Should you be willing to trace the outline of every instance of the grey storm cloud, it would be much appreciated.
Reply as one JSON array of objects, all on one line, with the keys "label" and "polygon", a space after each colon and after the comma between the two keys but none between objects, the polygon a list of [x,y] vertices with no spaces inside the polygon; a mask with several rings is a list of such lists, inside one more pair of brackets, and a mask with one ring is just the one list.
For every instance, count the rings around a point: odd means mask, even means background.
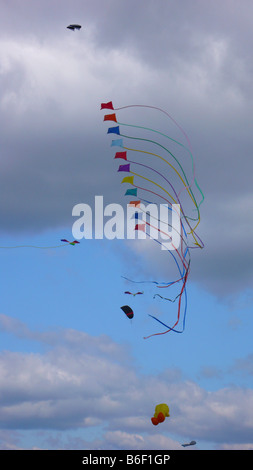
[{"label": "grey storm cloud", "polygon": [[[218,294],[229,293],[252,286],[252,252],[248,248],[251,242],[252,220],[252,131],[252,31],[251,22],[252,2],[244,0],[244,9],[235,1],[184,1],[106,2],[96,0],[86,5],[81,1],[65,2],[49,1],[0,2],[1,42],[0,86],[1,144],[0,183],[1,190],[0,213],[2,234],[25,232],[38,232],[63,226],[73,226],[72,207],[81,202],[92,204],[95,195],[103,194],[107,202],[121,201],[121,190],[115,177],[115,168],[99,104],[112,99],[118,105],[141,103],[158,106],[170,112],[188,133],[194,150],[197,178],[206,198],[201,208],[201,223],[198,230],[205,244],[205,253],[197,253],[192,268],[192,279]],[[70,32],[66,27],[70,22],[77,22],[83,26],[80,31]]]}]

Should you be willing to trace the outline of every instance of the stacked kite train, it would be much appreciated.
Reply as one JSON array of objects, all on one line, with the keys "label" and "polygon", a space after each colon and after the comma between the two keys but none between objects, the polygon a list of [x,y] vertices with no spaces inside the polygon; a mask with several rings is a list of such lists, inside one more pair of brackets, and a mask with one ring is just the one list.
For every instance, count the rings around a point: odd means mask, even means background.
[{"label": "stacked kite train", "polygon": [[[192,249],[204,248],[204,244],[196,232],[196,229],[200,222],[200,212],[199,207],[205,198],[197,182],[195,175],[195,167],[190,142],[185,132],[167,112],[157,107],[144,105],[130,105],[122,107],[114,108],[112,101],[101,104],[101,110],[112,111],[104,116],[104,121],[115,124],[106,131],[114,137],[111,143],[111,147],[116,147],[115,159],[124,161],[118,168],[118,172],[128,173],[120,182],[129,184],[129,188],[125,191],[125,195],[136,199],[128,203],[135,207],[138,214],[135,230],[144,232],[148,237],[161,245],[163,249],[167,251],[173,259],[178,273],[175,279],[166,282],[148,281],[131,281],[135,282],[153,282],[158,289],[181,286],[174,296],[166,297],[156,294],[153,298],[157,296],[163,301],[177,302],[177,317],[171,326],[163,322],[157,317],[149,315],[155,320],[164,326],[167,330],[147,336],[154,336],[166,333],[170,331],[180,333],[184,332],[187,307],[187,300],[186,285],[190,271],[191,253]],[[115,111],[119,111],[132,108],[159,113],[159,119],[165,116],[186,140],[186,144],[169,136],[168,134],[144,125],[142,122],[137,124],[123,123],[118,121]],[[143,211],[143,204],[158,204],[157,200],[162,205],[166,206],[166,217],[171,211],[172,221],[176,211],[179,218],[180,226],[176,234],[178,243],[174,245],[173,232],[173,224],[166,223],[167,232],[164,228],[165,222],[158,216],[150,215],[149,223],[146,218],[139,223],[139,217]],[[124,140],[137,141],[138,148],[126,146]],[[121,133],[122,126],[132,130],[132,134]],[[152,236],[154,229],[158,231],[162,240]],[[201,201],[197,202],[198,197],[193,191],[193,186],[201,197]],[[161,143],[162,139],[170,142],[170,148],[166,145]],[[135,159],[129,159],[129,153],[139,156]],[[155,161],[154,166],[146,164],[148,160]],[[145,181],[144,185],[136,184],[136,180]],[[159,141],[154,139],[153,135],[159,135]],[[140,172],[133,171],[136,166],[140,168]],[[189,202],[192,213],[188,214],[188,210]],[[149,201],[144,197],[149,193]],[[172,232],[168,231],[168,225],[172,228]],[[187,175],[191,172],[191,179]],[[163,240],[170,241],[166,244]]]}]

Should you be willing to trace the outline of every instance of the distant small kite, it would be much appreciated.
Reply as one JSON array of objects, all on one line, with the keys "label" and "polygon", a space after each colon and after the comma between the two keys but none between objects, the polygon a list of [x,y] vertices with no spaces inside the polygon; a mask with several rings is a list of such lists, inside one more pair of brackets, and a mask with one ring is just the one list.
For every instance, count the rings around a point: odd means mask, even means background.
[{"label": "distant small kite", "polygon": [[127,305],[123,306],[121,308],[128,318],[131,319],[133,318],[134,314],[131,308]]},{"label": "distant small kite", "polygon": [[75,29],[80,30],[81,29],[81,25],[76,24],[72,24],[68,26],[67,25],[67,29],[73,30],[74,32]]},{"label": "distant small kite", "polygon": [[195,445],[196,443],[197,442],[193,440],[188,443],[182,444],[183,447],[192,446],[190,445]]},{"label": "distant small kite", "polygon": [[123,293],[133,295],[134,296],[142,294],[144,294],[144,292],[143,291],[139,291],[135,293],[133,293],[129,291],[126,291]]},{"label": "distant small kite", "polygon": [[66,239],[61,239],[62,242],[70,243],[68,244],[75,246],[73,245],[77,244],[81,243],[75,240],[71,242]]}]

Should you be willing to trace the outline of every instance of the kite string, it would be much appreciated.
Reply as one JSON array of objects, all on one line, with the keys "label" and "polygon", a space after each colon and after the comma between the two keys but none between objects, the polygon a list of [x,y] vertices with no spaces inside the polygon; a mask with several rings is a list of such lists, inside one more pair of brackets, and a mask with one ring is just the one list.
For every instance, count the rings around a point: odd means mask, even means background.
[{"label": "kite string", "polygon": [[189,185],[185,187],[185,188],[189,194],[195,205],[198,212],[198,218],[200,217],[199,208],[199,207],[195,199],[194,194],[193,194],[186,175],[180,163],[172,153],[165,147],[159,143],[150,139],[139,138],[130,136],[123,134],[120,133],[119,135],[120,135],[123,137],[135,140],[145,141],[148,142],[153,143],[159,146],[169,153],[177,162],[183,174],[187,184]]},{"label": "kite string", "polygon": [[25,245],[18,245],[16,246],[0,246],[0,249],[9,249],[24,248],[28,248],[45,249],[53,249],[65,247],[68,245],[47,246],[43,246]]},{"label": "kite string", "polygon": [[177,324],[179,323],[181,310],[181,304],[182,294],[185,293],[185,299],[187,299],[186,294],[186,288],[185,288],[189,272],[189,269],[188,269],[185,276],[183,285],[180,292],[179,296],[178,309],[177,321],[175,323],[172,327],[170,327],[166,325],[158,319],[156,317],[152,316],[152,318],[156,320],[163,325],[168,327],[167,331],[156,333],[154,333],[148,336],[144,337],[144,339],[147,339],[151,337],[165,334],[171,331],[175,331],[176,332],[181,333],[184,331],[185,325],[185,319],[187,302],[185,302],[185,308],[183,325],[183,329],[180,331],[174,329]]},{"label": "kite string", "polygon": [[[146,191],[155,195],[159,197],[164,200],[171,205],[171,202],[169,200],[153,191],[149,189],[138,186],[136,184],[132,183],[131,183],[135,188],[140,189],[144,191]],[[196,232],[192,233],[194,239],[196,243],[200,246],[196,239],[198,239],[203,245],[203,243],[197,234],[195,233]],[[132,172],[130,172],[137,176],[139,176],[145,179],[147,178],[142,177],[142,176]]]},{"label": "kite string", "polygon": [[[124,146],[121,148],[124,148],[126,150],[134,151],[147,154],[150,155],[152,155],[159,158],[169,165],[177,174],[178,176],[181,180],[184,185],[185,185],[185,183],[182,178],[178,171],[177,171],[173,165],[160,155],[150,152],[144,151],[144,150],[129,148]],[[180,193],[176,194],[176,192],[171,183],[160,173],[159,173],[170,185],[172,188],[178,200],[180,199],[178,198]],[[191,195],[190,196],[191,198],[196,207],[197,207],[197,205],[196,200],[193,199]],[[185,218],[193,220],[197,220],[199,219],[194,219],[188,216],[186,217],[185,215]],[[152,170],[158,172],[155,170],[152,167],[146,166]],[[135,163],[141,165],[141,163],[138,163],[134,161],[132,163]],[[131,160],[127,159],[125,160],[129,161],[131,163]]]},{"label": "kite string", "polygon": [[[174,203],[177,204],[177,202],[164,188],[156,183],[152,180],[145,177],[134,172],[129,170],[129,174],[130,173],[141,178],[146,180],[157,186],[170,196]],[[149,166],[141,163],[129,160],[127,160],[128,162],[136,164],[150,169],[158,174],[166,180],[171,186],[174,192],[175,192],[174,188],[166,177],[156,170]],[[190,229],[191,229],[191,227],[188,221],[188,216],[185,215],[182,204],[181,204],[179,198],[178,200],[178,204],[179,204],[184,217]],[[194,229],[192,229],[190,233],[194,233],[193,237],[196,241]],[[153,194],[155,194],[160,197],[162,197],[156,193]],[[171,204],[171,202],[165,199],[165,200]]]},{"label": "kite string", "polygon": [[[202,248],[204,246],[200,239],[194,232],[200,222],[200,216],[199,207],[204,200],[204,196],[195,178],[195,164],[192,156],[190,140],[181,126],[167,112],[160,108],[154,106],[144,105],[132,105],[116,108],[113,107],[112,102],[101,104],[101,109],[106,108],[118,110],[135,107],[155,109],[163,113],[170,118],[179,129],[185,137],[189,147],[192,161],[193,178],[191,184],[189,182],[180,163],[176,158],[166,147],[155,141],[150,139],[138,138],[126,135],[120,133],[119,128],[120,127],[108,129],[108,133],[115,133],[127,138],[148,142],[158,145],[170,154],[177,162],[185,178],[185,182],[182,179],[180,174],[178,173],[185,187],[177,194],[172,185],[165,177],[165,179],[172,189],[180,205],[179,196],[184,189],[186,189],[195,205],[198,213],[197,224],[192,229],[184,213],[184,217],[191,230],[189,234],[192,234],[195,240],[195,245],[196,245]],[[150,315],[153,318],[168,329],[166,331],[150,335],[144,338],[164,334],[170,331],[180,332],[184,331],[187,306],[187,298],[186,285],[189,273],[190,265],[190,258],[187,266],[186,255],[190,256],[189,247],[182,236],[181,238],[181,251],[183,258],[180,255],[178,249],[176,252],[182,262],[183,270],[181,270],[175,255],[166,247],[167,251],[172,255],[179,271],[181,278],[166,285],[160,285],[154,280],[158,287],[162,288],[169,287],[175,283],[180,281],[184,281],[180,292],[174,300],[179,297],[178,306],[177,320],[172,327],[169,326],[162,322],[157,318]],[[140,175],[130,170],[130,165],[128,165],[128,169],[124,170],[122,165],[121,171],[127,171],[133,175],[140,177],[149,182],[155,185],[165,192],[172,201],[176,203],[176,202],[172,195],[156,182],[142,175]],[[128,182],[137,189],[145,190],[168,202],[172,205],[166,198],[146,188],[142,188],[133,183],[134,176],[123,179],[123,182]],[[153,129],[128,124],[120,123],[118,124],[130,127],[134,127],[143,129],[163,135],[189,151],[184,145],[168,136]],[[185,306],[183,320],[183,330],[181,331],[175,329],[181,317],[181,307],[182,297],[183,293],[185,297]],[[202,200],[198,205],[191,188],[193,181],[202,196]],[[162,176],[158,171],[146,165],[136,162],[130,161],[130,163],[138,164],[151,170]],[[107,115],[105,120],[113,120],[117,121],[115,113],[114,115]],[[158,240],[153,238],[147,233],[148,236],[161,245],[164,245]],[[139,151],[144,153],[151,154],[151,153],[135,149],[127,149],[130,150]],[[185,243],[187,247],[183,255],[183,243]],[[128,194],[134,194],[134,190],[130,190],[125,193]],[[201,246],[197,241],[197,237],[203,245]],[[145,221],[144,227],[146,224],[152,227],[153,226]],[[171,168],[176,169],[170,164]],[[119,145],[126,149],[123,145]],[[165,298],[158,294],[161,298]],[[138,228],[138,223],[135,228]],[[160,155],[159,158],[163,158]],[[185,183],[186,182],[188,186]]]}]

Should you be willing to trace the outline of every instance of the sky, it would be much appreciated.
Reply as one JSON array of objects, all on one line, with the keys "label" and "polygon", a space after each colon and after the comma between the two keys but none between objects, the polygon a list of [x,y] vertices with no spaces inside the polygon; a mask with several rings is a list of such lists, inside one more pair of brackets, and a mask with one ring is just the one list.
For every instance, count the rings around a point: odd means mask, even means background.
[{"label": "sky", "polygon": [[[251,239],[253,222],[252,157],[253,147],[251,125],[253,115],[252,24],[253,6],[251,1],[163,0],[95,0],[91,2],[44,0],[0,0],[0,88],[1,149],[0,168],[0,269],[1,273],[0,304],[0,449],[117,449],[214,450],[253,450],[253,350],[252,345],[253,281]],[[158,289],[151,283],[135,284],[125,279],[166,282],[170,279],[173,261],[170,255],[151,240],[101,239],[83,239],[75,246],[61,243],[62,237],[72,241],[73,206],[86,203],[94,210],[95,196],[103,196],[104,204],[127,204],[121,182],[100,104],[112,100],[115,108],[138,104],[164,109],[189,136],[194,157],[196,177],[205,197],[200,207],[201,219],[197,231],[205,247],[191,251],[191,269],[187,285],[187,312],[183,334],[172,332],[144,339],[148,335],[164,329],[148,315],[154,315],[167,324],[173,323],[177,315],[176,304],[153,298]],[[151,109],[131,108],[116,112],[121,122],[139,124],[158,129],[183,142],[183,135],[171,120]],[[168,403],[171,416],[155,427],[150,420],[158,403]],[[130,321],[119,308],[127,303],[134,309],[134,318]],[[144,295],[129,297],[124,290],[144,290]],[[71,22],[83,25],[78,32],[66,28]],[[181,444],[193,440],[197,442],[196,446],[183,448]],[[190,167],[182,150],[181,156],[188,171]],[[166,298],[172,293],[166,289]]]}]

